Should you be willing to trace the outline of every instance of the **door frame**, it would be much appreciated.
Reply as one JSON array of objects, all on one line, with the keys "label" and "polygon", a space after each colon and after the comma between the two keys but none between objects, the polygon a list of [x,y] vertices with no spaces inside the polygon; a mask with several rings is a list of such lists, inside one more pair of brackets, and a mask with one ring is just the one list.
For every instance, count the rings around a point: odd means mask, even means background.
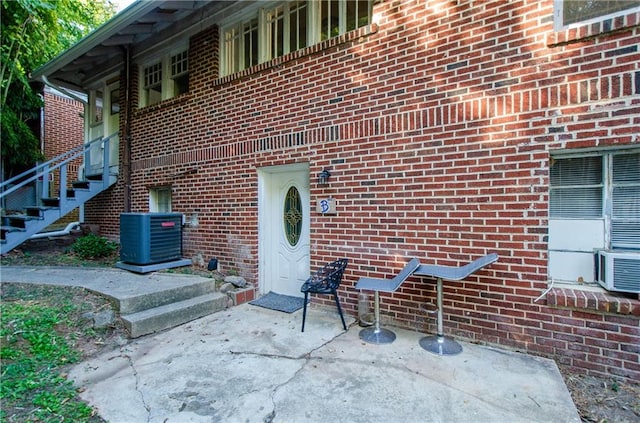
[{"label": "door frame", "polygon": [[[271,273],[275,267],[268,262],[273,258],[270,253],[277,244],[276,236],[272,231],[280,225],[272,225],[273,218],[282,219],[281,216],[273,217],[270,213],[271,203],[274,199],[270,190],[270,182],[273,175],[292,172],[306,172],[308,175],[310,167],[308,162],[264,167],[257,169],[258,179],[258,253],[259,261],[258,278],[259,294],[265,294],[273,289]],[[303,202],[303,206],[308,214],[308,218],[302,230],[307,232],[310,240],[310,224],[311,216],[310,193],[310,187],[306,186],[306,195],[302,195],[309,201]],[[310,257],[310,243],[306,255]],[[310,258],[307,264],[308,270],[310,269]]]}]

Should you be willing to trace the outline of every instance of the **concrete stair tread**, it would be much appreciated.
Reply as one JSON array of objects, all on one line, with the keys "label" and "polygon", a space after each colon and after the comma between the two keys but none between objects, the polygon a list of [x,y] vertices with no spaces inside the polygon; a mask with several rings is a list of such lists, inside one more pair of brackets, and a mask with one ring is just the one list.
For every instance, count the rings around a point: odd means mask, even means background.
[{"label": "concrete stair tread", "polygon": [[218,311],[225,309],[227,305],[227,295],[217,292],[202,295],[169,304],[156,307],[126,315],[120,315],[132,338],[152,333],[179,325]]},{"label": "concrete stair tread", "polygon": [[[33,205],[20,207],[23,213],[19,215],[2,216],[3,222],[0,238],[0,253],[4,255],[25,241],[32,235],[38,232],[84,203],[90,200],[98,194],[113,185],[118,180],[115,175],[109,177],[108,183],[104,183],[101,175],[95,179],[73,182],[74,189],[68,189],[66,197],[62,198],[56,196],[39,198],[41,205]],[[17,226],[6,223],[24,221],[24,230],[8,230],[9,226]]]},{"label": "concrete stair tread", "polygon": [[0,225],[0,230],[10,232],[25,232],[25,230],[24,228],[20,228],[13,226],[8,226],[2,225],[1,227]]},{"label": "concrete stair tread", "polygon": [[128,285],[114,293],[113,298],[121,315],[133,315],[146,310],[159,308],[160,307],[177,303],[186,300],[215,292],[215,281],[212,279],[200,279],[194,282],[188,282],[177,284],[173,281],[166,283],[157,282],[153,284],[153,289],[149,290],[138,290],[135,284]]}]

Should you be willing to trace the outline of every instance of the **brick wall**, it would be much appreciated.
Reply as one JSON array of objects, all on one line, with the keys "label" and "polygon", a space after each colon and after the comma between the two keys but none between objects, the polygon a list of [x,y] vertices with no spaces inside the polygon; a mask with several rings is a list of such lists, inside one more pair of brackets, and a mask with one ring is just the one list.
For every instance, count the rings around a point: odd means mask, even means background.
[{"label": "brick wall", "polygon": [[[84,111],[82,103],[65,96],[55,94],[45,89],[44,96],[44,140],[43,144],[45,157],[49,159],[53,158],[78,146],[82,145],[84,141],[83,124],[83,115]],[[80,159],[69,164],[68,175],[77,175],[79,167],[82,163]]]},{"label": "brick wall", "polygon": [[[341,291],[347,312],[356,313],[357,300],[356,281],[362,276],[391,277],[412,255],[429,264],[458,265],[489,252],[499,253],[500,261],[463,281],[445,283],[445,332],[458,338],[554,357],[565,364],[590,372],[640,380],[640,300],[606,294],[601,302],[571,300],[580,290],[547,292],[547,238],[549,151],[631,144],[640,142],[640,13],[579,30],[553,32],[552,0],[456,2],[384,1],[374,7],[379,20],[371,26],[228,77],[216,80],[218,31],[214,26],[190,40],[190,93],[132,113],[132,211],[148,211],[148,189],[162,184],[173,186],[173,210],[199,216],[199,227],[185,228],[185,253],[219,257],[222,267],[236,269],[253,283],[258,281],[258,210],[257,167],[310,162],[311,202],[330,195],[338,201],[337,216],[310,215],[312,268],[342,255],[350,259]],[[383,321],[433,334],[434,330],[435,281],[413,277],[392,295],[381,295]],[[101,220],[116,238],[119,190],[102,197]],[[316,186],[313,177],[325,167],[333,174],[329,186]],[[601,306],[623,302],[625,307]]]},{"label": "brick wall", "polygon": [[[84,109],[82,103],[66,96],[60,95],[49,90],[44,90],[44,119],[43,123],[44,135],[43,146],[46,159],[51,159],[76,147],[82,145],[84,141],[83,124],[83,117]],[[78,159],[69,163],[67,171],[69,176],[69,180],[77,179],[78,171],[82,163],[82,159]],[[76,209],[59,220],[55,224],[65,224],[78,220],[78,213]],[[55,171],[54,176],[54,189],[59,191],[59,171]]]}]

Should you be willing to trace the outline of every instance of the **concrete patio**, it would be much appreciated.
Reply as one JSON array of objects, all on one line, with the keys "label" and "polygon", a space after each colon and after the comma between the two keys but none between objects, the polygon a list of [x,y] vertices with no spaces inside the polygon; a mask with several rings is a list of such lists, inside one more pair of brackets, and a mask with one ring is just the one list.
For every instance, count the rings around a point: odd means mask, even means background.
[{"label": "concrete patio", "polygon": [[[581,422],[578,414],[556,365],[552,360],[465,343],[461,355],[439,356],[421,349],[418,342],[424,334],[393,328],[398,338],[390,345],[365,344],[358,336],[359,328],[352,317],[348,319],[349,330],[344,333],[337,313],[310,308],[304,333],[300,332],[302,311],[288,314],[243,304],[198,319],[169,330],[133,340],[120,348],[79,364],[68,374],[82,390],[80,396],[98,409],[100,416],[110,422],[328,422]],[[36,282],[3,269],[2,282]],[[126,271],[110,280],[110,286],[132,285]],[[85,285],[93,279],[87,269]]]}]

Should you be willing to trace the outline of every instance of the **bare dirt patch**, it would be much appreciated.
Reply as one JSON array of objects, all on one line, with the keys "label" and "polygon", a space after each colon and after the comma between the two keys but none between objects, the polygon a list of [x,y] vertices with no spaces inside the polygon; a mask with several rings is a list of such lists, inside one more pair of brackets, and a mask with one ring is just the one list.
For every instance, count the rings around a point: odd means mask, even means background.
[{"label": "bare dirt patch", "polygon": [[610,423],[635,423],[640,422],[640,384],[607,377],[598,377],[578,373],[560,365],[559,368],[564,380],[583,422]]}]

